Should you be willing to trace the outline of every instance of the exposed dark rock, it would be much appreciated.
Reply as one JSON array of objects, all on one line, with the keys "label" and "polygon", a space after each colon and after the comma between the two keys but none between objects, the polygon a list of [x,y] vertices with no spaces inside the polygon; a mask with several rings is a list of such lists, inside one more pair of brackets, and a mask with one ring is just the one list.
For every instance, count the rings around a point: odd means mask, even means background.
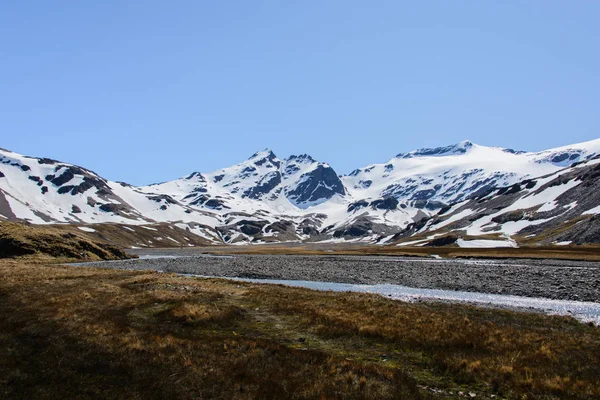
[{"label": "exposed dark rock", "polygon": [[148,199],[159,203],[163,201],[167,203],[168,204],[177,204],[177,201],[172,198],[172,197],[168,195],[161,194],[159,195],[148,196]]},{"label": "exposed dark rock", "polygon": [[452,208],[452,205],[448,205],[442,208],[441,208],[437,214],[439,216],[443,215],[444,214]]},{"label": "exposed dark rock", "polygon": [[39,187],[40,186],[43,185],[43,181],[40,177],[34,176],[29,176],[28,179],[37,183]]},{"label": "exposed dark rock", "polygon": [[554,163],[561,163],[567,160],[572,161],[576,160],[580,157],[580,153],[572,153],[565,152],[556,155],[550,160]]},{"label": "exposed dark rock", "polygon": [[426,216],[425,217],[418,219],[414,222],[407,225],[406,228],[394,235],[391,241],[397,240],[403,237],[409,236],[415,233],[424,227],[428,222],[431,218]]},{"label": "exposed dark rock", "polygon": [[401,153],[396,156],[396,158],[411,158],[417,156],[435,156],[457,154],[463,154],[467,152],[473,145],[473,143],[469,141],[465,141],[460,143],[453,145],[443,147],[433,148],[425,148],[421,149],[408,153]]},{"label": "exposed dark rock", "polygon": [[199,172],[193,172],[188,176],[184,179],[190,180],[194,178],[198,178],[199,181],[205,182],[206,180],[204,176]]},{"label": "exposed dark rock", "polygon": [[347,211],[350,212],[357,210],[364,207],[366,207],[370,204],[366,201],[364,200],[360,200],[358,201],[357,201],[348,205]]},{"label": "exposed dark rock", "polygon": [[184,201],[186,199],[197,197],[198,193],[206,193],[209,191],[204,187],[196,187],[189,194],[184,197]]},{"label": "exposed dark rock", "polygon": [[268,225],[265,228],[265,232],[272,232],[285,233],[289,231],[291,229],[293,229],[293,224],[289,221],[281,220],[283,221],[278,221]]},{"label": "exposed dark rock", "polygon": [[368,230],[361,226],[352,226],[348,228],[341,230],[336,230],[333,235],[336,238],[344,237],[345,236],[358,237],[365,236],[368,232]]},{"label": "exposed dark rock", "polygon": [[498,195],[502,195],[508,191],[509,187],[502,187],[500,188],[499,188],[496,194]]},{"label": "exposed dark rock", "polygon": [[299,171],[300,169],[297,165],[293,164],[286,166],[284,173],[287,175],[291,175]]},{"label": "exposed dark rock", "polygon": [[492,218],[492,221],[496,223],[502,224],[508,222],[514,222],[519,221],[524,219],[528,219],[523,211],[512,211],[514,212],[510,212],[499,215]]},{"label": "exposed dark rock", "polygon": [[536,163],[545,163],[550,162],[556,165],[563,166],[571,166],[575,163],[580,161],[581,155],[582,154],[580,150],[566,150],[563,151],[552,153],[545,157],[536,160]]},{"label": "exposed dark rock", "polygon": [[165,205],[163,205],[159,208],[164,211],[167,210],[167,206]]},{"label": "exposed dark rock", "polygon": [[[223,187],[229,187],[234,186],[240,183],[242,181],[238,180],[233,180],[235,181],[231,181],[223,185]],[[238,191],[238,188],[233,188],[235,189],[230,190],[234,193]]]},{"label": "exposed dark rock", "polygon": [[397,199],[393,197],[384,197],[386,198],[376,200],[371,202],[370,205],[373,209],[377,209],[394,210],[396,209],[399,203]]},{"label": "exposed dark rock", "polygon": [[583,182],[583,186],[586,187],[592,186],[597,184],[598,180],[600,180],[600,164],[593,168],[585,171],[583,174],[577,176],[577,179]]},{"label": "exposed dark rock", "polygon": [[297,156],[296,155],[292,155],[287,158],[287,161],[309,162],[316,162],[310,155],[306,154],[302,154]]},{"label": "exposed dark rock", "polygon": [[522,189],[518,182],[517,183],[510,186],[499,188],[497,194],[500,195],[508,195],[517,193]]},{"label": "exposed dark rock", "polygon": [[409,198],[421,185],[415,180],[410,178],[398,183],[392,184],[385,188],[382,194],[385,197],[389,196],[399,198]]},{"label": "exposed dark rock", "polygon": [[319,234],[319,230],[314,227],[310,226],[305,226],[303,227],[302,228],[302,233],[305,235],[314,236]]},{"label": "exposed dark rock", "polygon": [[304,219],[298,226],[298,229],[305,235],[315,236],[320,233],[318,228],[321,226],[321,222],[319,220],[322,215],[318,214]]},{"label": "exposed dark rock", "polygon": [[447,236],[440,237],[433,239],[433,240],[426,244],[426,246],[433,247],[441,247],[450,245],[456,243],[458,239],[458,237],[453,235],[449,235]]},{"label": "exposed dark rock", "polygon": [[267,221],[258,221],[241,220],[237,224],[241,232],[245,234],[250,236],[255,235],[261,232],[263,227],[266,225]]},{"label": "exposed dark rock", "polygon": [[53,165],[57,163],[58,163],[58,161],[48,158],[39,158],[38,161],[39,164],[44,164]]},{"label": "exposed dark rock", "polygon": [[5,177],[4,172],[3,174],[1,170],[0,173],[0,178],[1,178]]},{"label": "exposed dark rock", "polygon": [[190,205],[195,206],[200,206],[207,202],[211,197],[208,195],[203,194],[198,196],[197,197],[194,201],[193,201],[189,203]]},{"label": "exposed dark rock", "polygon": [[336,226],[333,224],[328,226],[327,226],[321,230],[321,233],[325,233],[329,231]]},{"label": "exposed dark rock", "polygon": [[21,165],[20,167],[22,171],[28,171],[32,169],[27,165]]},{"label": "exposed dark rock", "polygon": [[98,196],[103,197],[103,198],[108,196],[112,194],[112,192],[107,188],[104,188],[97,190],[96,193]]},{"label": "exposed dark rock", "polygon": [[215,176],[213,179],[214,182],[217,183],[223,180],[224,176],[223,174],[221,175]]},{"label": "exposed dark rock", "polygon": [[214,199],[210,199],[204,203],[205,207],[219,210],[225,208],[225,209],[229,209],[230,207],[225,206],[224,202],[222,200],[216,199],[212,198]]},{"label": "exposed dark rock", "polygon": [[428,200],[432,197],[437,193],[437,189],[431,188],[433,189],[428,189],[416,191],[411,197],[410,199],[413,200]]},{"label": "exposed dark rock", "polygon": [[68,185],[62,186],[56,191],[60,194],[71,193],[74,197],[74,195],[81,194],[93,187],[102,187],[96,193],[99,195],[108,195],[112,194],[107,185],[102,181],[96,178],[85,176],[81,184],[77,185]]},{"label": "exposed dark rock", "polygon": [[92,207],[96,207],[95,206],[97,203],[93,198],[89,197],[87,199],[87,204]]},{"label": "exposed dark rock", "polygon": [[484,179],[480,179],[476,181],[470,186],[464,189],[464,193],[470,193],[467,198],[473,198],[483,196],[489,194],[496,189],[498,180],[505,176],[505,174],[495,174],[492,176]]},{"label": "exposed dark rock", "polygon": [[509,195],[512,194],[517,193],[522,190],[521,186],[518,184],[514,184],[506,191],[505,195]]},{"label": "exposed dark rock", "polygon": [[[272,151],[267,152],[267,156],[261,159],[254,162],[255,166],[261,166],[268,162],[270,163],[266,167],[273,166],[279,169],[280,163],[280,162]],[[255,153],[251,158],[257,157],[259,153]]]},{"label": "exposed dark rock", "polygon": [[105,203],[107,204],[103,204],[98,208],[104,212],[108,212],[117,213],[121,211],[125,208],[123,205],[114,203]]},{"label": "exposed dark rock", "polygon": [[75,214],[77,213],[81,213],[81,209],[76,205],[72,205],[72,210],[71,212]]},{"label": "exposed dark rock", "polygon": [[[66,187],[61,187],[58,192],[62,194],[70,192],[73,195],[83,193],[93,187],[98,188],[97,195],[108,195],[113,194],[105,181],[91,174],[90,172],[79,167],[72,166],[68,166],[64,172],[60,176],[56,177],[55,175],[48,175],[44,178],[57,186],[62,186],[73,179],[76,175],[83,176],[83,181],[78,185],[70,185]],[[55,169],[56,171],[60,170],[63,166],[58,165]]]},{"label": "exposed dark rock", "polygon": [[302,175],[300,182],[295,189],[288,191],[286,194],[289,199],[297,204],[315,202],[328,199],[337,194],[343,195],[346,193],[343,185],[336,173],[331,167],[323,165],[318,165],[315,169]]},{"label": "exposed dark rock", "polygon": [[245,167],[241,172],[241,176],[242,175],[245,177],[249,176],[252,173],[256,171],[256,168],[251,166],[247,166],[249,167]]},{"label": "exposed dark rock", "polygon": [[368,180],[362,181],[363,180],[359,181],[359,186],[366,189],[367,188],[369,188],[372,184],[372,180]]},{"label": "exposed dark rock", "polygon": [[424,200],[417,200],[412,203],[412,204],[415,208],[424,209],[430,210],[433,211],[437,210],[446,206],[447,204],[440,201]]},{"label": "exposed dark rock", "polygon": [[503,149],[504,152],[512,154],[520,154],[527,153],[524,151],[516,150],[508,148],[507,149]]},{"label": "exposed dark rock", "polygon": [[[57,190],[58,194],[65,194],[71,192],[74,192],[74,188],[75,190],[76,186],[71,185],[67,185],[61,187]],[[74,193],[72,193],[73,196]]]},{"label": "exposed dark rock", "polygon": [[[72,190],[72,195],[81,194],[90,189],[93,187],[98,187],[97,183],[102,181],[100,181],[96,179],[92,179],[87,176],[83,178],[83,182]],[[99,190],[105,190],[109,192],[107,187],[103,187],[103,188]],[[102,185],[104,186],[106,185],[102,182]]]},{"label": "exposed dark rock", "polygon": [[569,177],[563,177],[561,176],[549,183],[548,187],[553,187],[562,185],[568,183],[570,179]]},{"label": "exposed dark rock", "polygon": [[42,194],[46,194],[48,191],[48,187],[46,186],[42,186],[41,188],[41,192]]},{"label": "exposed dark rock", "polygon": [[368,235],[372,229],[372,223],[367,219],[359,219],[352,224],[346,227],[334,231],[333,235],[335,238],[348,237],[360,237]]},{"label": "exposed dark rock", "polygon": [[[61,186],[69,181],[74,178],[76,172],[78,172],[75,168],[71,167],[68,167],[61,175],[57,177],[53,177],[51,180],[52,183],[57,186]],[[46,177],[46,178],[50,177],[50,175]]]},{"label": "exposed dark rock", "polygon": [[243,197],[248,197],[252,199],[257,199],[261,198],[264,194],[268,193],[280,184],[282,180],[281,175],[279,171],[273,171],[263,176],[256,186],[254,186],[245,191]]}]

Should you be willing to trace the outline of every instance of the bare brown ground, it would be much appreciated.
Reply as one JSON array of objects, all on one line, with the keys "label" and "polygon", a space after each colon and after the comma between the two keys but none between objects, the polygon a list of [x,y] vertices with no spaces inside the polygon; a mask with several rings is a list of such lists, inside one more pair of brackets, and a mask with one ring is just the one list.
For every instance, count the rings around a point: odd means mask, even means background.
[{"label": "bare brown ground", "polygon": [[284,254],[307,255],[372,255],[418,257],[429,257],[433,255],[450,258],[514,258],[547,259],[581,260],[586,261],[600,261],[600,246],[554,246],[538,247],[470,249],[455,247],[429,247],[387,246],[352,244],[317,244],[304,243],[300,244],[272,244],[239,246],[231,245],[196,247],[182,250],[197,251],[219,254]]},{"label": "bare brown ground", "polygon": [[158,273],[66,267],[7,260],[0,262],[0,398],[40,398],[225,399],[350,398],[381,399],[456,398],[459,391],[476,394],[477,398],[572,398],[591,399],[600,398],[600,329],[565,318],[435,303],[409,304],[364,294],[316,292],[304,289],[237,283],[214,279],[196,279]]}]

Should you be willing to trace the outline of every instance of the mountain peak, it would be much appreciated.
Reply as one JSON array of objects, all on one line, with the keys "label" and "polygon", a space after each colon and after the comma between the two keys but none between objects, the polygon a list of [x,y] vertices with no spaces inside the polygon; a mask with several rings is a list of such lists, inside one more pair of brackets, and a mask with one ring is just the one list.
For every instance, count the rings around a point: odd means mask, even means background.
[{"label": "mountain peak", "polygon": [[291,155],[285,160],[287,161],[308,162],[312,163],[317,161],[314,158],[307,154],[302,154],[298,155]]},{"label": "mountain peak", "polygon": [[267,158],[272,159],[277,158],[273,151],[268,148],[263,149],[263,150],[255,152],[252,156],[249,157],[249,160]]},{"label": "mountain peak", "polygon": [[467,153],[473,146],[476,146],[472,141],[468,140],[464,140],[460,142],[452,145],[434,148],[423,148],[406,153],[401,153],[396,156],[396,158],[430,157],[447,156],[454,155],[458,155]]},{"label": "mountain peak", "polygon": [[252,162],[256,166],[266,166],[269,168],[273,167],[279,168],[281,162],[273,152],[273,151],[268,148],[257,152],[252,155],[248,160]]}]

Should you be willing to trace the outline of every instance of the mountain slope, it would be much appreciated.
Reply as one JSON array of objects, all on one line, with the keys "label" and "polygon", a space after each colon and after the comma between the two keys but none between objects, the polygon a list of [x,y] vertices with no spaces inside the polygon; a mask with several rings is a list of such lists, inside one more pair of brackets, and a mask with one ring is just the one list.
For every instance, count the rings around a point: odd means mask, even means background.
[{"label": "mountain slope", "polygon": [[[600,194],[597,190],[600,179],[600,155],[586,161],[580,162],[554,173],[532,179],[528,179],[506,187],[491,189],[477,197],[463,201],[442,210],[436,215],[411,226],[404,232],[397,235],[394,239],[405,238],[398,243],[406,243],[406,238],[410,238],[410,244],[430,245],[440,241],[439,236],[443,236],[445,244],[455,243],[462,247],[499,246],[515,246],[519,243],[526,244],[557,244],[562,245],[592,243],[600,243]],[[419,236],[423,238],[415,243],[414,239]]]},{"label": "mountain slope", "polygon": [[[515,197],[517,192],[538,190],[547,182],[592,168],[600,149],[599,140],[533,153],[477,145],[469,141],[433,149],[422,149],[400,154],[384,164],[374,164],[354,171],[346,176],[340,176],[327,164],[304,155],[280,159],[268,149],[256,153],[242,163],[210,173],[195,172],[174,181],[140,187],[109,181],[82,167],[44,158],[29,157],[0,149],[0,219],[26,221],[38,224],[58,223],[143,225],[169,223],[205,241],[235,243],[282,241],[360,241],[382,243],[406,242],[411,236],[422,239],[427,232],[454,232],[460,230],[468,237],[502,235],[528,241],[520,231],[533,225],[550,230],[559,219],[549,213],[546,221],[537,218],[535,224],[504,222],[497,231],[489,227],[490,221],[504,217],[488,211],[500,205],[486,206],[487,213],[479,222],[483,202],[500,202],[492,194],[507,188],[501,196],[503,206],[509,213],[531,208],[534,201],[550,198],[564,206],[564,199],[585,196],[587,200],[573,205],[565,218],[570,221],[592,215],[600,200],[581,190],[579,181],[573,178],[569,184],[549,186],[543,194],[532,194],[525,199]],[[594,233],[585,237],[584,242],[598,241]],[[555,209],[549,204],[537,212],[551,212]],[[595,183],[597,176],[591,171],[587,181]],[[567,240],[568,234],[545,241]],[[498,238],[503,244],[516,242]]]},{"label": "mountain slope", "polygon": [[456,145],[432,149],[422,149],[398,155],[386,164],[376,164],[354,171],[349,176],[344,178],[344,182],[354,197],[372,197],[391,196],[401,200],[423,201],[453,203],[495,187],[507,186],[524,179],[549,174],[574,163],[588,159],[600,153],[600,140],[535,153],[520,152],[508,149],[480,146],[466,140]]}]

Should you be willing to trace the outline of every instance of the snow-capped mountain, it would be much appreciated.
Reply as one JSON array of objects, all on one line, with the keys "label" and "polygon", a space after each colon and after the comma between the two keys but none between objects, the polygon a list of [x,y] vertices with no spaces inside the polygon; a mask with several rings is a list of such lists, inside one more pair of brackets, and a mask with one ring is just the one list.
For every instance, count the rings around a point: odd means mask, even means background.
[{"label": "snow-capped mountain", "polygon": [[[452,214],[456,220],[444,225],[449,227],[462,218],[473,218],[461,204],[470,204],[477,199],[487,200],[495,190],[512,187],[520,182],[560,173],[577,163],[580,169],[600,153],[600,139],[594,141],[538,152],[525,152],[482,146],[466,141],[454,145],[399,154],[387,162],[358,169],[346,176],[339,176],[332,167],[307,155],[291,156],[281,160],[269,149],[256,153],[242,163],[210,173],[195,172],[173,181],[141,187],[109,181],[84,168],[50,159],[30,157],[0,149],[0,219],[27,221],[33,223],[67,223],[86,224],[111,223],[145,226],[158,223],[167,223],[213,242],[239,243],[277,241],[338,241],[357,240],[382,243],[398,242],[411,235],[420,237],[426,232],[440,229],[440,217]],[[488,232],[472,228],[468,235],[482,235]],[[520,230],[500,230],[508,236],[516,236]]]},{"label": "snow-capped mountain", "polygon": [[272,151],[267,149],[256,153],[242,163],[207,174],[195,172],[185,178],[174,181],[142,188],[144,190],[159,193],[171,193],[177,199],[190,205],[216,210],[228,210],[247,211],[265,209],[289,210],[304,209],[323,203],[337,195],[345,196],[345,188],[334,170],[327,164],[315,160],[308,155],[292,156],[284,160],[279,160]]},{"label": "snow-capped mountain", "polygon": [[527,179],[509,186],[491,189],[473,198],[462,201],[439,211],[436,215],[413,224],[404,231],[397,234],[391,241],[399,240],[400,245],[434,245],[440,242],[447,244],[456,243],[462,247],[499,246],[509,246],[514,247],[519,244],[579,244],[600,242],[600,194],[597,189],[600,178],[600,154],[588,160],[576,163],[553,173],[532,179]]},{"label": "snow-capped mountain", "polygon": [[353,171],[350,175],[344,178],[344,182],[349,191],[354,197],[371,198],[390,196],[399,200],[432,202],[450,204],[485,191],[493,187],[510,185],[522,179],[544,175],[600,153],[600,141],[594,141],[536,153],[521,152],[508,149],[480,146],[468,141],[464,141],[455,145],[433,149],[422,149],[398,155],[387,163],[370,165],[364,168]]}]

